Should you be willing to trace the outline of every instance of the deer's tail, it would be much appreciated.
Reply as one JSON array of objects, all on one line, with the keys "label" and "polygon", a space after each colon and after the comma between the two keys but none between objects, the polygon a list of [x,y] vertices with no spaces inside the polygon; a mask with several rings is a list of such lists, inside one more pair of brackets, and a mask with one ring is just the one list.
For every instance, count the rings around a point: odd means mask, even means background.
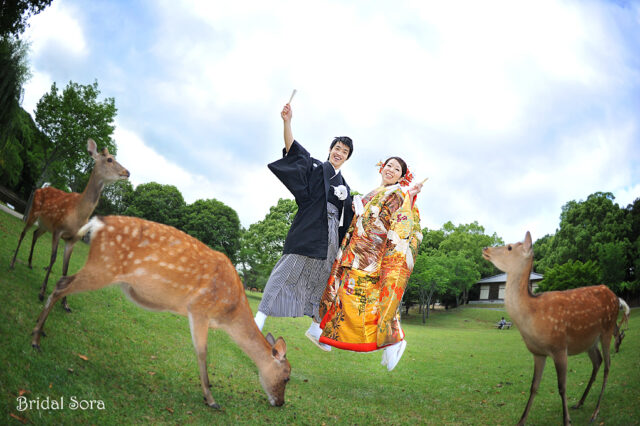
[{"label": "deer's tail", "polygon": [[78,238],[82,238],[87,232],[91,232],[91,236],[98,232],[99,230],[103,228],[105,224],[100,216],[94,216],[91,220],[80,228],[76,234]]},{"label": "deer's tail", "polygon": [[630,309],[626,302],[621,298],[617,298],[619,299],[619,308],[624,310],[623,316],[619,324],[618,325],[618,329],[621,329],[623,324],[626,324],[626,328],[628,329],[628,319],[630,315]]}]

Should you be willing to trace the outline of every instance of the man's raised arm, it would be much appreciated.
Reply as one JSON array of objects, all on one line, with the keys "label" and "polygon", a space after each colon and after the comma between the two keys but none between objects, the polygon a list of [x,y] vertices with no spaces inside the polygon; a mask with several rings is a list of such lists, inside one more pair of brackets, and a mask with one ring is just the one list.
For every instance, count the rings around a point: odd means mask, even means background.
[{"label": "man's raised arm", "polygon": [[290,104],[287,103],[284,107],[281,113],[281,116],[283,120],[284,126],[284,135],[285,149],[287,154],[293,143],[294,139],[292,133],[291,126],[292,112]]}]

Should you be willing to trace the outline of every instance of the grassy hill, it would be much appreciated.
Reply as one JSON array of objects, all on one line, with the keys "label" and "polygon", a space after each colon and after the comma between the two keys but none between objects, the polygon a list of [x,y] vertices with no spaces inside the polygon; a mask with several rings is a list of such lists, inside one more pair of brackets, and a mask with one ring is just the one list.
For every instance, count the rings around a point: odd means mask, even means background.
[{"label": "grassy hill", "polygon": [[[36,298],[50,254],[51,236],[41,236],[34,255],[34,269],[25,266],[32,235],[27,234],[14,271],[8,269],[23,222],[0,211],[0,334],[3,343],[0,352],[0,422],[7,424],[26,422],[37,424],[237,424],[472,424],[509,425],[517,422],[527,400],[534,364],[516,329],[498,331],[492,326],[504,313],[486,309],[465,308],[434,312],[425,326],[417,313],[402,319],[409,345],[399,366],[390,373],[380,365],[381,352],[364,354],[335,350],[329,353],[321,352],[304,337],[308,319],[269,318],[264,329],[286,339],[292,374],[283,408],[270,407],[260,386],[255,365],[223,332],[210,330],[208,363],[213,395],[223,408],[219,412],[204,406],[198,376],[198,369],[186,317],[146,311],[129,302],[117,287],[69,296],[72,314],[65,313],[59,305],[54,307],[45,327],[48,336],[41,340],[42,352],[31,349],[30,335],[43,304]],[[612,356],[612,367],[597,424],[618,425],[640,424],[640,311],[633,310],[627,335],[619,353]],[[562,413],[553,364],[549,361],[527,424],[535,425],[560,424]],[[590,376],[591,364],[586,354],[570,357],[568,380],[569,405],[578,401]],[[586,424],[595,406],[602,382],[601,371],[583,409],[571,412],[574,424]],[[64,399],[64,409],[17,409],[20,395],[33,404]],[[79,242],[71,259],[70,275],[82,267],[89,248]],[[49,281],[49,294],[61,274],[62,248]],[[261,294],[247,293],[254,312]],[[91,401],[101,401],[102,407],[86,408]],[[87,405],[72,409],[72,398]]]}]

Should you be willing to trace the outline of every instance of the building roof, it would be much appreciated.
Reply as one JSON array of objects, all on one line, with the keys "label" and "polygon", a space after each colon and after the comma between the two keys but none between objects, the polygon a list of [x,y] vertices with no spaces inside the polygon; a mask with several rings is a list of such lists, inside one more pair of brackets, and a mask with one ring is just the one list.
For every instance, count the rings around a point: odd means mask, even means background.
[{"label": "building roof", "polygon": [[[478,281],[474,284],[479,284],[500,283],[506,283],[506,278],[507,274],[505,273],[500,274],[485,278]],[[539,281],[543,279],[543,275],[531,271],[530,276],[530,281]]]}]

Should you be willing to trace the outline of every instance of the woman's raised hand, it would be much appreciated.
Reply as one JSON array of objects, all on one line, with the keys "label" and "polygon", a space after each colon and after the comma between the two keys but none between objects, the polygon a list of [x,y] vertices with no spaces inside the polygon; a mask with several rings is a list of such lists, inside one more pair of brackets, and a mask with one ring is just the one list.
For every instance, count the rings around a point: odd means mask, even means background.
[{"label": "woman's raised hand", "polygon": [[415,197],[421,190],[423,185],[426,180],[426,179],[421,182],[418,183],[412,187],[408,190],[408,194],[412,197]]}]

